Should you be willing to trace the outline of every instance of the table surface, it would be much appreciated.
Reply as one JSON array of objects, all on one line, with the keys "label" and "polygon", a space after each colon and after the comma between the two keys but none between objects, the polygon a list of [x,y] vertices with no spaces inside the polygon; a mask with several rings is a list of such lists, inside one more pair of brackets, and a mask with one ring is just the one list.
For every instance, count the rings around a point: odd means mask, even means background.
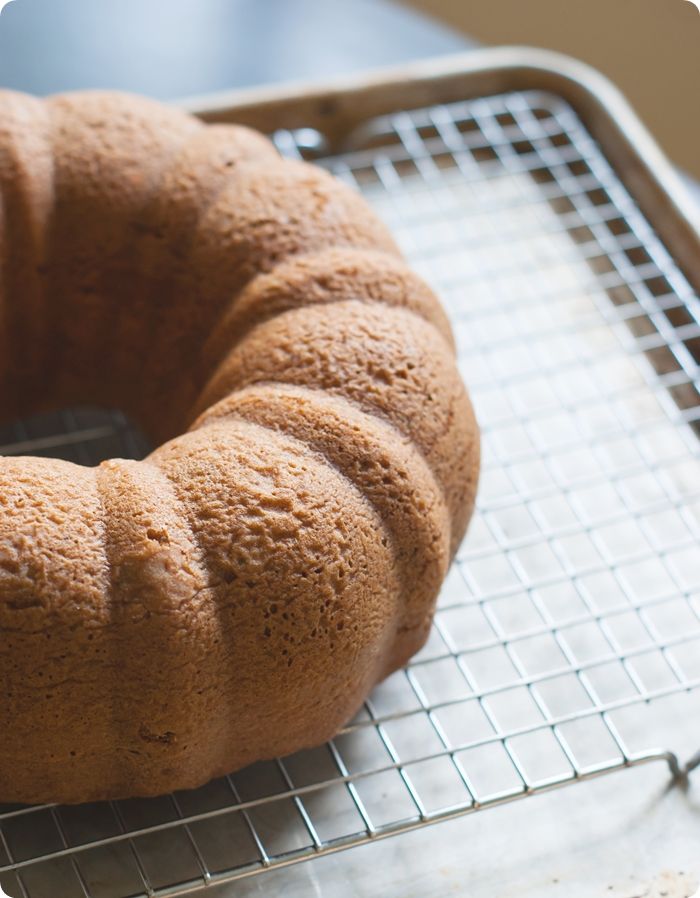
[{"label": "table surface", "polygon": [[133,91],[167,100],[236,87],[294,79],[312,79],[462,50],[472,43],[445,26],[386,0],[157,0],[19,0],[15,0],[5,7],[0,18],[0,85],[39,94],[79,88],[115,88]]},{"label": "table surface", "polygon": [[[171,99],[259,83],[315,78],[465,49],[471,42],[437,23],[382,0],[174,0],[14,0],[0,16],[0,85],[41,94],[84,87],[119,88]],[[687,790],[667,790],[668,772],[659,766],[642,768],[407,835],[211,891],[212,898],[240,898],[282,893],[289,897],[334,894],[348,898],[379,894],[389,898],[434,898],[459,895],[534,898],[585,898],[602,895],[684,898],[695,893],[700,875],[700,782]],[[688,747],[697,748],[697,727],[689,723]]]}]

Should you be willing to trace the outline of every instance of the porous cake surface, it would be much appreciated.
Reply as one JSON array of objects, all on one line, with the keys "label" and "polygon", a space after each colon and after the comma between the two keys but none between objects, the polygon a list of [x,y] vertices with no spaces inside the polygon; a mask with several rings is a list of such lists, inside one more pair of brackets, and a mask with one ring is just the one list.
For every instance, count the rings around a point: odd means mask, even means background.
[{"label": "porous cake surface", "polygon": [[267,138],[240,126],[205,125],[182,112],[134,96],[100,92],[65,94],[44,100],[0,90],[0,417],[5,420],[53,407],[89,403],[122,408],[159,444],[143,462],[113,459],[93,468],[33,457],[0,458],[0,802],[74,802],[155,794],[196,786],[249,763],[323,742],[351,718],[375,683],[408,660],[427,638],[437,593],[472,512],[479,465],[478,427],[455,363],[450,327],[435,294],[406,265],[387,230],[358,195],[318,168],[281,158]]}]

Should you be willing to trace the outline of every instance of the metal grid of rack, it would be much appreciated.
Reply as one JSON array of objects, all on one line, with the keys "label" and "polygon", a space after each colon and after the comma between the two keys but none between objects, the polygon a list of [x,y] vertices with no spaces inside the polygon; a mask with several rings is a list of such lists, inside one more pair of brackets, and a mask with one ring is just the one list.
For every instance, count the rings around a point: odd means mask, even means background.
[{"label": "metal grid of rack", "polygon": [[[215,881],[231,880],[645,761],[664,758],[678,775],[677,756],[648,744],[633,722],[663,697],[700,687],[700,442],[700,303],[572,108],[553,94],[517,92],[381,117],[356,132],[343,155],[323,157],[323,137],[307,130],[275,135],[283,151],[312,158],[364,192],[393,230],[411,262],[440,292],[454,323],[460,359],[483,429],[483,471],[477,515],[444,587],[429,642],[409,666],[378,686],[360,714],[333,741],[318,749],[247,769],[195,791],[155,799],[73,807],[0,807],[0,883],[13,898],[109,898],[183,894]],[[140,457],[147,447],[119,415],[78,409],[0,430],[0,452],[56,455],[88,465],[111,455]]]}]

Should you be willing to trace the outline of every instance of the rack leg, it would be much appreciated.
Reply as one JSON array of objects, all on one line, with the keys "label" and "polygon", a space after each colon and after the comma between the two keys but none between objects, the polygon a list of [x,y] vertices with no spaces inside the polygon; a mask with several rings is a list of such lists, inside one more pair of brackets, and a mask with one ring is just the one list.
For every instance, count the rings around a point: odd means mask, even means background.
[{"label": "rack leg", "polygon": [[700,749],[690,759],[685,766],[683,772],[686,776],[691,773],[695,769],[700,767]]}]

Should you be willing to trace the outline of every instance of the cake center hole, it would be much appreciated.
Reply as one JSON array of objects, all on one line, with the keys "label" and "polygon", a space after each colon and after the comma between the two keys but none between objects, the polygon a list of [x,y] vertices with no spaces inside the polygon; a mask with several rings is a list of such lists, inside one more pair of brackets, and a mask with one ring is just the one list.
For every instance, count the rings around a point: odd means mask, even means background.
[{"label": "cake center hole", "polygon": [[58,458],[81,465],[94,466],[109,458],[141,459],[152,449],[143,432],[121,411],[85,406],[77,406],[23,418],[0,426],[0,455],[25,455]]}]

